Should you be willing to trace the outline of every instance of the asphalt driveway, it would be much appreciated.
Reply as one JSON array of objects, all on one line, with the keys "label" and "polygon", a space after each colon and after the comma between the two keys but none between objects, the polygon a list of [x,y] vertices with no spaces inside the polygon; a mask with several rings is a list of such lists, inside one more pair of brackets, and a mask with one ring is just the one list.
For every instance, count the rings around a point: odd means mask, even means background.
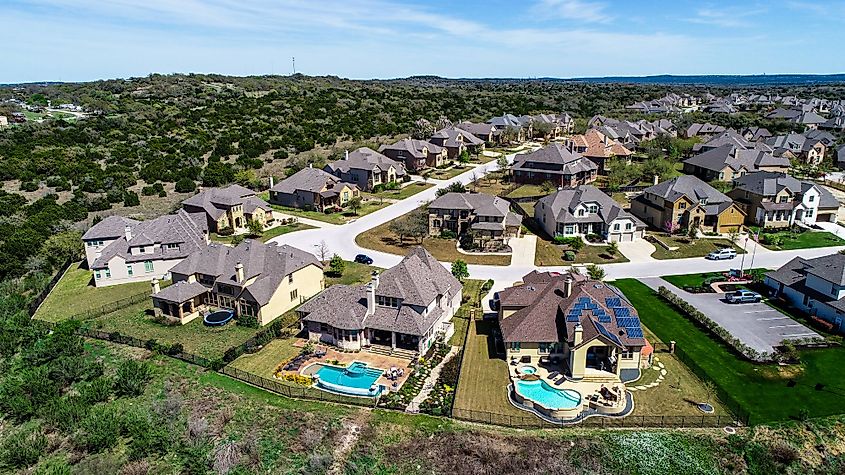
[{"label": "asphalt driveway", "polygon": [[724,299],[724,294],[713,293],[695,294],[689,293],[672,285],[661,278],[640,279],[650,287],[656,290],[662,285],[691,304],[745,344],[760,352],[770,352],[784,340],[790,340],[814,337],[823,338],[817,333],[764,303],[729,304]]}]

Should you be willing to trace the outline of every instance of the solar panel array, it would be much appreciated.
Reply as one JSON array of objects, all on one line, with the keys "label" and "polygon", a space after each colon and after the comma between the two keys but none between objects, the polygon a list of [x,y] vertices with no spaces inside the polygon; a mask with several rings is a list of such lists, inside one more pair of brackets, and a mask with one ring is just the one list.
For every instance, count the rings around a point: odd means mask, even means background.
[{"label": "solar panel array", "polygon": [[[609,297],[605,299],[606,306],[610,308],[616,320],[617,326],[625,329],[628,336],[632,338],[643,338],[643,334],[639,319],[635,316],[631,314],[631,309],[627,307],[623,306],[621,298],[617,297]],[[566,318],[568,322],[578,322],[584,310],[590,310],[597,319],[599,323],[607,324],[613,321],[611,315],[607,312],[594,301],[587,297],[579,297],[572,309],[568,313]],[[600,331],[604,336],[613,340],[619,342],[619,338],[611,333],[602,325],[598,325]]]},{"label": "solar panel array", "polygon": [[621,342],[617,336],[611,333],[602,325],[597,325],[597,327],[602,335],[611,340],[616,342],[621,345]]}]

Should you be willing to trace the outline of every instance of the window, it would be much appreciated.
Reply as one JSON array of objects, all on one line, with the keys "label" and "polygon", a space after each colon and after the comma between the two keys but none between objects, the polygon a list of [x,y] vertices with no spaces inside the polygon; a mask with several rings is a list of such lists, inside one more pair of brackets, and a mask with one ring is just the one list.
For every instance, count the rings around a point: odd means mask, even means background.
[{"label": "window", "polygon": [[805,211],[805,216],[809,218],[812,217],[813,217],[814,211],[815,210],[810,209]]},{"label": "window", "polygon": [[154,269],[153,262],[148,260],[146,261],[144,261],[144,269],[146,273],[150,273],[153,272]]},{"label": "window", "polygon": [[521,343],[517,342],[512,342],[510,345],[511,350],[514,351],[520,351],[521,347]]},{"label": "window", "polygon": [[95,279],[99,279],[101,278],[101,274],[99,270],[98,270],[96,271],[95,272]]},{"label": "window", "polygon": [[700,199],[700,204],[702,205],[706,205],[707,203],[707,199],[708,198],[704,197]]},{"label": "window", "polygon": [[626,222],[625,229],[627,230],[631,230],[632,228],[632,223],[628,222],[627,224]]},{"label": "window", "polygon": [[629,360],[633,359],[634,355],[634,352],[632,348],[626,348],[624,351],[620,352],[620,358],[624,360]]},{"label": "window", "polygon": [[685,202],[680,202],[679,205],[679,209],[686,209],[687,205],[687,203]]},{"label": "window", "polygon": [[170,243],[172,244],[167,244],[166,247],[167,250],[178,250],[179,248],[179,244],[175,243]]},{"label": "window", "polygon": [[588,211],[591,213],[597,213],[598,209],[598,206],[594,204],[592,204],[588,206]]},{"label": "window", "polygon": [[549,354],[553,346],[553,344],[547,343],[540,343],[539,346],[539,353],[542,354]]},{"label": "window", "polygon": [[133,269],[132,265],[127,265],[126,268],[128,276],[133,276]]},{"label": "window", "polygon": [[110,270],[107,266],[104,271],[105,273],[105,278],[110,278],[111,276]]},{"label": "window", "polygon": [[298,297],[298,291],[299,290],[295,289],[290,292],[290,298],[292,301],[297,299]]},{"label": "window", "polygon": [[579,218],[580,216],[584,216],[585,215],[585,211],[584,209],[580,209],[579,208],[578,213]]},{"label": "window", "polygon": [[140,246],[138,249],[140,254],[146,253],[146,248],[144,246]]},{"label": "window", "polygon": [[614,232],[615,231],[619,231],[620,229],[620,225],[619,223],[615,223],[613,227]]}]

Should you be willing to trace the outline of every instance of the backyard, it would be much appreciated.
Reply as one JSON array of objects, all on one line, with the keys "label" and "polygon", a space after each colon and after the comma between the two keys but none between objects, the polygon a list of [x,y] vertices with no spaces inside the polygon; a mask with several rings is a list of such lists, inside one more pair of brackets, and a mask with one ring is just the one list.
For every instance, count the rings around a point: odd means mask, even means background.
[{"label": "backyard", "polygon": [[434,184],[430,183],[413,182],[397,190],[386,190],[376,193],[362,193],[362,196],[369,198],[376,199],[402,200],[421,192],[434,186]]},{"label": "backyard", "polygon": [[744,250],[726,239],[702,238],[691,240],[685,236],[677,235],[668,235],[664,233],[650,233],[649,236],[662,242],[670,247],[678,248],[674,250],[669,250],[655,242],[656,251],[651,255],[656,259],[674,259],[696,257],[702,257],[713,251],[725,248],[732,248],[736,250],[737,254],[745,254]]},{"label": "backyard", "polygon": [[[760,233],[761,238],[760,243],[766,247],[773,250],[792,250],[845,245],[845,241],[832,233],[824,231],[810,231],[801,229],[795,231],[789,230],[785,230],[773,232],[768,231]],[[753,228],[751,232],[756,232]]]},{"label": "backyard", "polygon": [[390,229],[390,221],[357,235],[355,241],[359,246],[377,251],[401,255],[405,255],[411,249],[416,246],[421,245],[433,255],[438,261],[451,262],[460,259],[469,264],[500,265],[509,265],[511,260],[510,254],[502,255],[465,254],[458,251],[456,247],[457,243],[455,239],[445,239],[437,237],[424,237],[421,242],[415,238],[406,237],[401,241],[399,236]]},{"label": "backyard", "polygon": [[294,346],[297,338],[273,339],[259,351],[255,353],[242,355],[230,364],[234,368],[269,379],[273,378],[275,372],[280,363],[284,362],[300,354],[301,348]]},{"label": "backyard", "polygon": [[713,381],[720,390],[723,398],[727,396],[735,400],[751,417],[752,423],[759,423],[833,415],[843,412],[841,402],[845,396],[845,386],[841,382],[841,368],[845,366],[845,349],[839,347],[824,349],[799,350],[801,364],[783,366],[754,364],[741,358],[662,300],[649,287],[634,279],[616,280],[615,285],[624,293],[636,308],[643,323],[662,341],[675,341],[679,351]]},{"label": "backyard", "polygon": [[[357,214],[348,209],[337,212],[326,213],[314,210],[308,210],[288,207],[271,204],[270,205],[274,210],[282,214],[296,217],[307,218],[332,224],[340,225],[388,206],[391,202],[386,200],[382,201],[377,198],[373,198],[364,200]],[[266,201],[269,199],[268,193],[264,192],[259,196]]]},{"label": "backyard", "polygon": [[[281,235],[296,231],[311,229],[315,227],[301,223],[293,223],[291,224],[287,224],[279,225],[264,231],[258,239],[262,242],[266,242]],[[231,235],[227,236],[222,236],[215,233],[211,233],[211,239],[218,242],[227,243],[231,243],[234,236]]]},{"label": "backyard", "polygon": [[[120,300],[130,298],[139,298],[143,295],[148,295],[151,291],[150,282],[139,282],[115,285],[107,287],[94,288],[92,272],[83,267],[81,262],[71,265],[36,312],[33,318],[53,322],[65,320],[73,316],[92,311],[99,311],[105,306],[111,305]],[[162,286],[166,286],[167,282],[164,282]]]}]

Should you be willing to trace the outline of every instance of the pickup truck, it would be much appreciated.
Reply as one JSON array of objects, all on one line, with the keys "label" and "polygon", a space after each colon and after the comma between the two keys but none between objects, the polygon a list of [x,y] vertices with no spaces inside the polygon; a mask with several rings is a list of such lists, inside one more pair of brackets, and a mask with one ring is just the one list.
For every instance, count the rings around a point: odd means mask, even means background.
[{"label": "pickup truck", "polygon": [[758,293],[748,290],[742,289],[727,294],[726,299],[728,303],[754,303],[762,301],[762,296]]}]

